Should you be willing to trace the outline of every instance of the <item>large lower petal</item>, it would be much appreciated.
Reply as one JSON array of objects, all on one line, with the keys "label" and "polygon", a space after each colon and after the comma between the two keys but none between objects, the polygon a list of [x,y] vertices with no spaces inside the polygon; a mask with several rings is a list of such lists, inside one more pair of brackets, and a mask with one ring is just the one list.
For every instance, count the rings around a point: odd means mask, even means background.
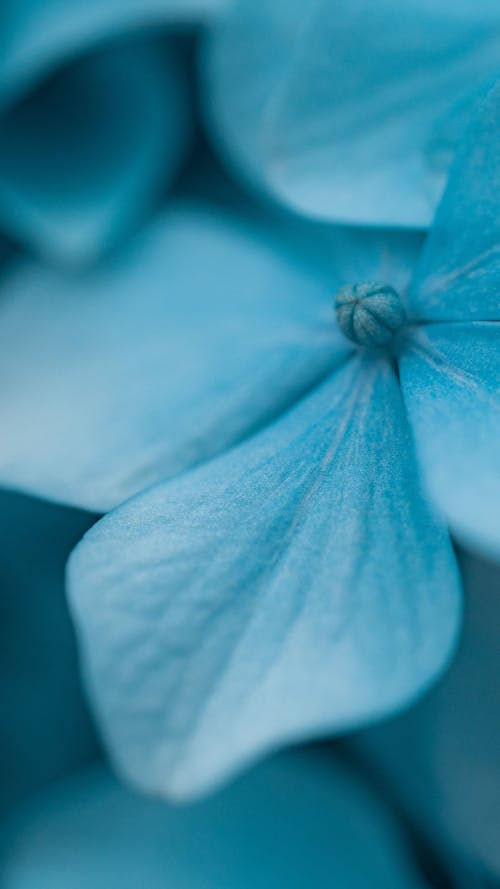
[{"label": "large lower petal", "polygon": [[9,104],[39,78],[73,56],[101,42],[127,33],[205,19],[221,5],[225,0],[29,0],[2,0],[0,71],[0,107]]},{"label": "large lower petal", "polygon": [[4,227],[43,254],[70,262],[78,263],[95,259],[111,246],[148,211],[158,192],[171,183],[187,148],[190,130],[189,97],[181,62],[170,47],[151,41],[144,43],[125,41],[90,54],[62,70],[6,113],[0,120],[0,218]]},{"label": "large lower petal", "polygon": [[500,323],[477,322],[469,324],[438,324],[416,329],[407,342],[400,366],[402,386],[424,476],[437,505],[459,537],[497,557],[500,552]]},{"label": "large lower petal", "polygon": [[265,751],[293,740],[339,731],[402,706],[431,681],[447,661],[457,629],[459,594],[455,563],[448,536],[422,499],[398,386],[389,363],[354,358],[268,430],[214,462],[130,501],[96,525],[71,556],[69,576],[71,601],[82,642],[89,685],[111,752],[120,769],[143,787],[168,795],[189,795],[205,790]]},{"label": "large lower petal", "polygon": [[475,92],[497,74],[500,51],[500,13],[497,0],[435,0],[407,0],[403,4],[388,0],[316,0],[305,5],[295,0],[236,0],[214,24],[203,65],[202,83],[209,120],[221,148],[244,175],[302,213],[327,219],[381,225],[428,226],[443,188],[454,148],[466,123]]},{"label": "large lower petal", "polygon": [[390,889],[416,889],[423,886],[400,833],[388,809],[354,772],[335,760],[297,754],[272,760],[213,798],[190,807],[177,807],[135,796],[119,785],[104,769],[87,770],[46,794],[17,814],[0,835],[0,864],[4,889],[139,889],[276,889],[327,889],[364,889],[371,884]]},{"label": "large lower petal", "polygon": [[278,228],[206,205],[184,202],[155,220],[123,251],[98,269],[79,275],[67,275],[32,264],[21,264],[4,279],[0,295],[0,376],[5,382],[0,391],[0,481],[7,485],[96,510],[106,510],[153,483],[169,477],[223,450],[279,413],[348,354],[348,346],[335,328],[329,275],[321,275],[302,246]]},{"label": "large lower petal", "polygon": [[445,321],[486,320],[500,320],[500,81],[479,104],[457,154],[446,190],[424,249],[410,293],[410,312],[420,319]]}]

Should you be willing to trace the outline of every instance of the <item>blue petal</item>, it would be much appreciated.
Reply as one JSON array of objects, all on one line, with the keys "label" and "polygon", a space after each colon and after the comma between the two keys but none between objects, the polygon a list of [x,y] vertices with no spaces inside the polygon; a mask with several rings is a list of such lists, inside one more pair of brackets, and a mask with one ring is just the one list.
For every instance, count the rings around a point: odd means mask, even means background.
[{"label": "blue petal", "polygon": [[[150,484],[173,475],[224,450],[287,407],[345,356],[350,347],[336,330],[332,305],[338,271],[320,268],[309,247],[294,236],[294,232],[206,205],[181,202],[143,231],[133,244],[100,268],[75,277],[32,264],[18,266],[4,281],[0,293],[0,374],[5,383],[0,389],[0,483],[96,510],[106,510]],[[352,258],[348,235],[337,242],[338,266]]]},{"label": "blue petal", "polygon": [[500,555],[500,526],[499,515],[500,493],[500,394],[499,379],[500,357],[500,324],[475,322],[468,324],[440,324],[417,328],[409,338],[400,365],[402,387],[417,445],[417,450],[430,491],[437,505],[460,537],[496,556]]},{"label": "blue petal", "polygon": [[52,70],[61,63],[103,41],[135,31],[204,19],[222,5],[225,0],[29,0],[28,0],[2,0],[0,71],[0,108],[11,103],[38,79]]},{"label": "blue petal", "polygon": [[0,218],[7,229],[42,253],[70,262],[90,261],[107,249],[146,212],[158,190],[171,183],[187,147],[190,130],[188,94],[180,61],[167,47],[154,43],[123,42],[83,58],[59,73],[55,78],[14,106],[0,121]]},{"label": "blue petal", "polygon": [[1,864],[4,889],[136,889],[263,889],[327,889],[365,889],[368,885],[389,889],[415,889],[424,887],[415,871],[403,837],[386,806],[360,780],[354,772],[332,759],[325,762],[316,757],[296,754],[270,761],[214,798],[190,807],[177,807],[136,796],[122,788],[103,768],[84,771],[27,807],[3,830]]},{"label": "blue petal", "polygon": [[500,7],[497,0],[435,0],[415,1],[397,4],[392,0],[341,0],[334,2],[315,0],[305,6],[297,0],[237,0],[214,26],[202,64],[207,113],[220,147],[247,179],[301,212],[326,219],[380,225],[428,226],[443,188],[454,147],[468,117],[470,105],[478,89],[497,73],[500,54]]},{"label": "blue petal", "polygon": [[[450,860],[458,859],[457,886],[497,886],[500,876],[500,847],[499,843],[500,803],[500,699],[498,692],[498,677],[500,673],[500,652],[498,630],[500,623],[500,568],[462,553],[466,609],[463,638],[457,656],[444,680],[414,708],[396,719],[363,733],[358,742],[388,785],[393,796],[418,823],[421,830],[433,843],[438,835],[442,854],[447,843]],[[464,880],[464,864],[466,860],[481,875],[477,882]]]},{"label": "blue petal", "polygon": [[69,576],[71,602],[81,637],[91,692],[111,751],[119,768],[141,786],[166,795],[183,796],[202,792],[265,751],[294,740],[336,732],[400,707],[427,685],[448,660],[457,628],[460,598],[455,562],[446,530],[434,519],[421,496],[399,389],[389,363],[352,358],[295,408],[261,434],[212,463],[130,501],[96,525],[71,556]]},{"label": "blue petal", "polygon": [[80,765],[96,752],[96,743],[79,683],[75,645],[64,594],[64,567],[68,554],[91,523],[91,516],[12,494],[0,493],[0,612],[1,616],[0,673],[0,740],[1,756],[0,815],[26,795]]},{"label": "blue petal", "polygon": [[480,104],[457,154],[450,176],[450,180],[425,247],[410,295],[410,303],[413,314],[422,319],[451,321],[472,319],[500,321],[500,121],[500,81]]},{"label": "blue petal", "polygon": [[0,274],[3,274],[4,265],[12,256],[13,250],[13,246],[7,238],[0,233]]}]

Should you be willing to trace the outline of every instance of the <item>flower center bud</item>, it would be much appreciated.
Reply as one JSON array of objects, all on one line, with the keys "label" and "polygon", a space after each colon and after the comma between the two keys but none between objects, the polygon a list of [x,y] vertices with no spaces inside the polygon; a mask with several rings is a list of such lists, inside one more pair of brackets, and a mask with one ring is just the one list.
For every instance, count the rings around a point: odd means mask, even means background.
[{"label": "flower center bud", "polygon": [[383,347],[391,341],[394,335],[406,322],[406,314],[400,297],[396,290],[389,285],[374,280],[363,283],[343,286],[338,290],[335,300],[335,310],[338,327],[345,337],[359,345],[370,348]]}]

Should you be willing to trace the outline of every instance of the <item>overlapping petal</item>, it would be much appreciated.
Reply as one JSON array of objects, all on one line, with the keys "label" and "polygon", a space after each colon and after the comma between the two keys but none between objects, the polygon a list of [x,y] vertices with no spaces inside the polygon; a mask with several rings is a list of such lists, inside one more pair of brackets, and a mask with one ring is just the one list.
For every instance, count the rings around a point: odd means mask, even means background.
[{"label": "overlapping petal", "polygon": [[319,0],[304,5],[292,0],[270,3],[265,0],[236,0],[213,28],[203,62],[202,77],[208,116],[222,150],[250,181],[307,215],[335,220],[380,225],[428,226],[442,190],[454,148],[466,123],[475,93],[497,73],[500,50],[500,13],[497,1],[415,0],[396,5],[392,0],[341,0],[335,3]]},{"label": "overlapping petal", "polygon": [[351,358],[316,390],[264,432],[214,462],[130,501],[97,524],[70,557],[69,592],[81,639],[90,689],[109,745],[120,770],[149,791],[187,797],[206,789],[263,752],[295,739],[339,731],[405,704],[446,664],[455,636],[460,607],[457,572],[447,532],[429,511],[422,496],[394,370],[384,360]]},{"label": "overlapping petal", "polygon": [[410,291],[409,304],[411,313],[420,320],[441,321],[500,320],[500,83],[491,89],[483,101],[479,104],[457,153],[448,184],[426,244]]},{"label": "overlapping petal", "polygon": [[387,889],[416,889],[424,886],[389,810],[352,771],[334,760],[327,762],[303,755],[288,755],[262,766],[214,798],[190,807],[174,807],[130,794],[103,769],[88,770],[45,795],[18,815],[0,837],[3,889],[125,889],[167,889],[268,889],[274,887],[323,889],[329,885],[341,889],[364,889],[368,885],[380,885]]},{"label": "overlapping petal", "polygon": [[282,411],[347,355],[349,347],[336,329],[332,305],[336,285],[346,282],[360,254],[376,276],[383,273],[397,284],[404,282],[418,239],[397,237],[391,242],[372,234],[297,229],[206,203],[181,202],[148,226],[125,250],[99,268],[76,276],[52,271],[35,263],[18,265],[6,277],[0,290],[0,376],[10,383],[0,389],[0,482],[51,498],[97,510],[106,510],[152,483],[162,480],[222,451]]},{"label": "overlapping petal", "polygon": [[500,555],[500,322],[475,322],[468,324],[437,324],[415,329],[400,362],[401,383],[419,455],[432,496],[456,533],[462,538],[496,556]]},{"label": "overlapping petal", "polygon": [[149,208],[158,191],[171,183],[187,148],[191,126],[187,86],[181,61],[170,46],[151,40],[143,42],[122,41],[78,59],[4,113],[0,122],[0,220],[6,229],[47,256],[78,263],[94,259],[115,243]]}]

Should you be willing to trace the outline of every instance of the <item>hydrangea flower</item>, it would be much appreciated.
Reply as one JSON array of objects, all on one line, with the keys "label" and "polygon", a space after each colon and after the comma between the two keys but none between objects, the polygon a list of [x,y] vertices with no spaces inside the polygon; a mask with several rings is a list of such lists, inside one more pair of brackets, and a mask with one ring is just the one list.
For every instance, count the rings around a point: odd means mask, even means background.
[{"label": "hydrangea flower", "polygon": [[210,132],[217,145],[238,172],[252,185],[306,214],[330,220],[377,225],[429,226],[442,192],[451,158],[469,117],[475,94],[498,74],[500,53],[500,7],[497,0],[406,0],[401,4],[390,0],[313,0],[305,5],[298,0],[235,0],[213,24],[201,60],[200,88],[204,97]]},{"label": "hydrangea flower", "polygon": [[3,0],[0,28],[0,224],[14,237],[52,260],[76,263],[93,261],[125,235],[158,199],[159,194],[171,184],[188,149],[192,130],[192,110],[182,51],[169,40],[171,26],[205,20],[215,9],[217,0],[126,0]]},{"label": "hydrangea flower", "polygon": [[6,269],[0,289],[0,373],[10,384],[0,389],[0,484],[97,512],[109,510],[154,482],[173,476],[212,457],[247,436],[287,408],[349,354],[349,344],[336,330],[332,308],[332,288],[351,279],[353,270],[392,275],[403,290],[419,241],[407,235],[390,240],[368,233],[293,229],[242,204],[233,196],[229,205],[180,196],[123,250],[110,256],[106,263],[84,273],[67,273],[19,258]]},{"label": "hydrangea flower", "polygon": [[123,788],[102,768],[89,769],[49,791],[20,811],[0,832],[0,863],[4,889],[137,889],[138,885],[153,889],[267,889],[271,887],[361,889],[371,885],[392,889],[424,889],[424,882],[387,807],[361,781],[352,769],[334,761],[306,755],[288,755],[268,762],[214,798],[193,806],[181,808],[135,796]]},{"label": "hydrangea flower", "polygon": [[[465,142],[399,316],[407,318],[387,349],[380,348],[380,329],[394,326],[395,290],[403,301],[402,281],[415,245],[411,237],[349,232],[331,233],[334,263],[323,267],[308,241],[305,257],[291,233],[286,247],[252,220],[179,207],[159,222],[122,261],[78,281],[22,267],[6,282],[0,314],[0,368],[11,385],[0,397],[2,480],[48,495],[108,505],[151,483],[203,462],[199,468],[155,487],[110,514],[93,528],[71,558],[70,587],[73,609],[81,633],[88,680],[105,735],[119,768],[145,789],[186,796],[209,787],[257,755],[286,741],[342,730],[404,705],[426,686],[447,661],[455,639],[460,608],[458,573],[445,519],[458,534],[498,553],[498,308],[498,88],[490,93]],[[341,298],[335,325],[331,307],[331,284],[345,285],[348,264],[352,281],[383,281],[384,287],[352,298],[349,318]],[[40,358],[34,374],[28,370],[30,353]],[[245,438],[241,444],[211,462],[205,461]]]}]

